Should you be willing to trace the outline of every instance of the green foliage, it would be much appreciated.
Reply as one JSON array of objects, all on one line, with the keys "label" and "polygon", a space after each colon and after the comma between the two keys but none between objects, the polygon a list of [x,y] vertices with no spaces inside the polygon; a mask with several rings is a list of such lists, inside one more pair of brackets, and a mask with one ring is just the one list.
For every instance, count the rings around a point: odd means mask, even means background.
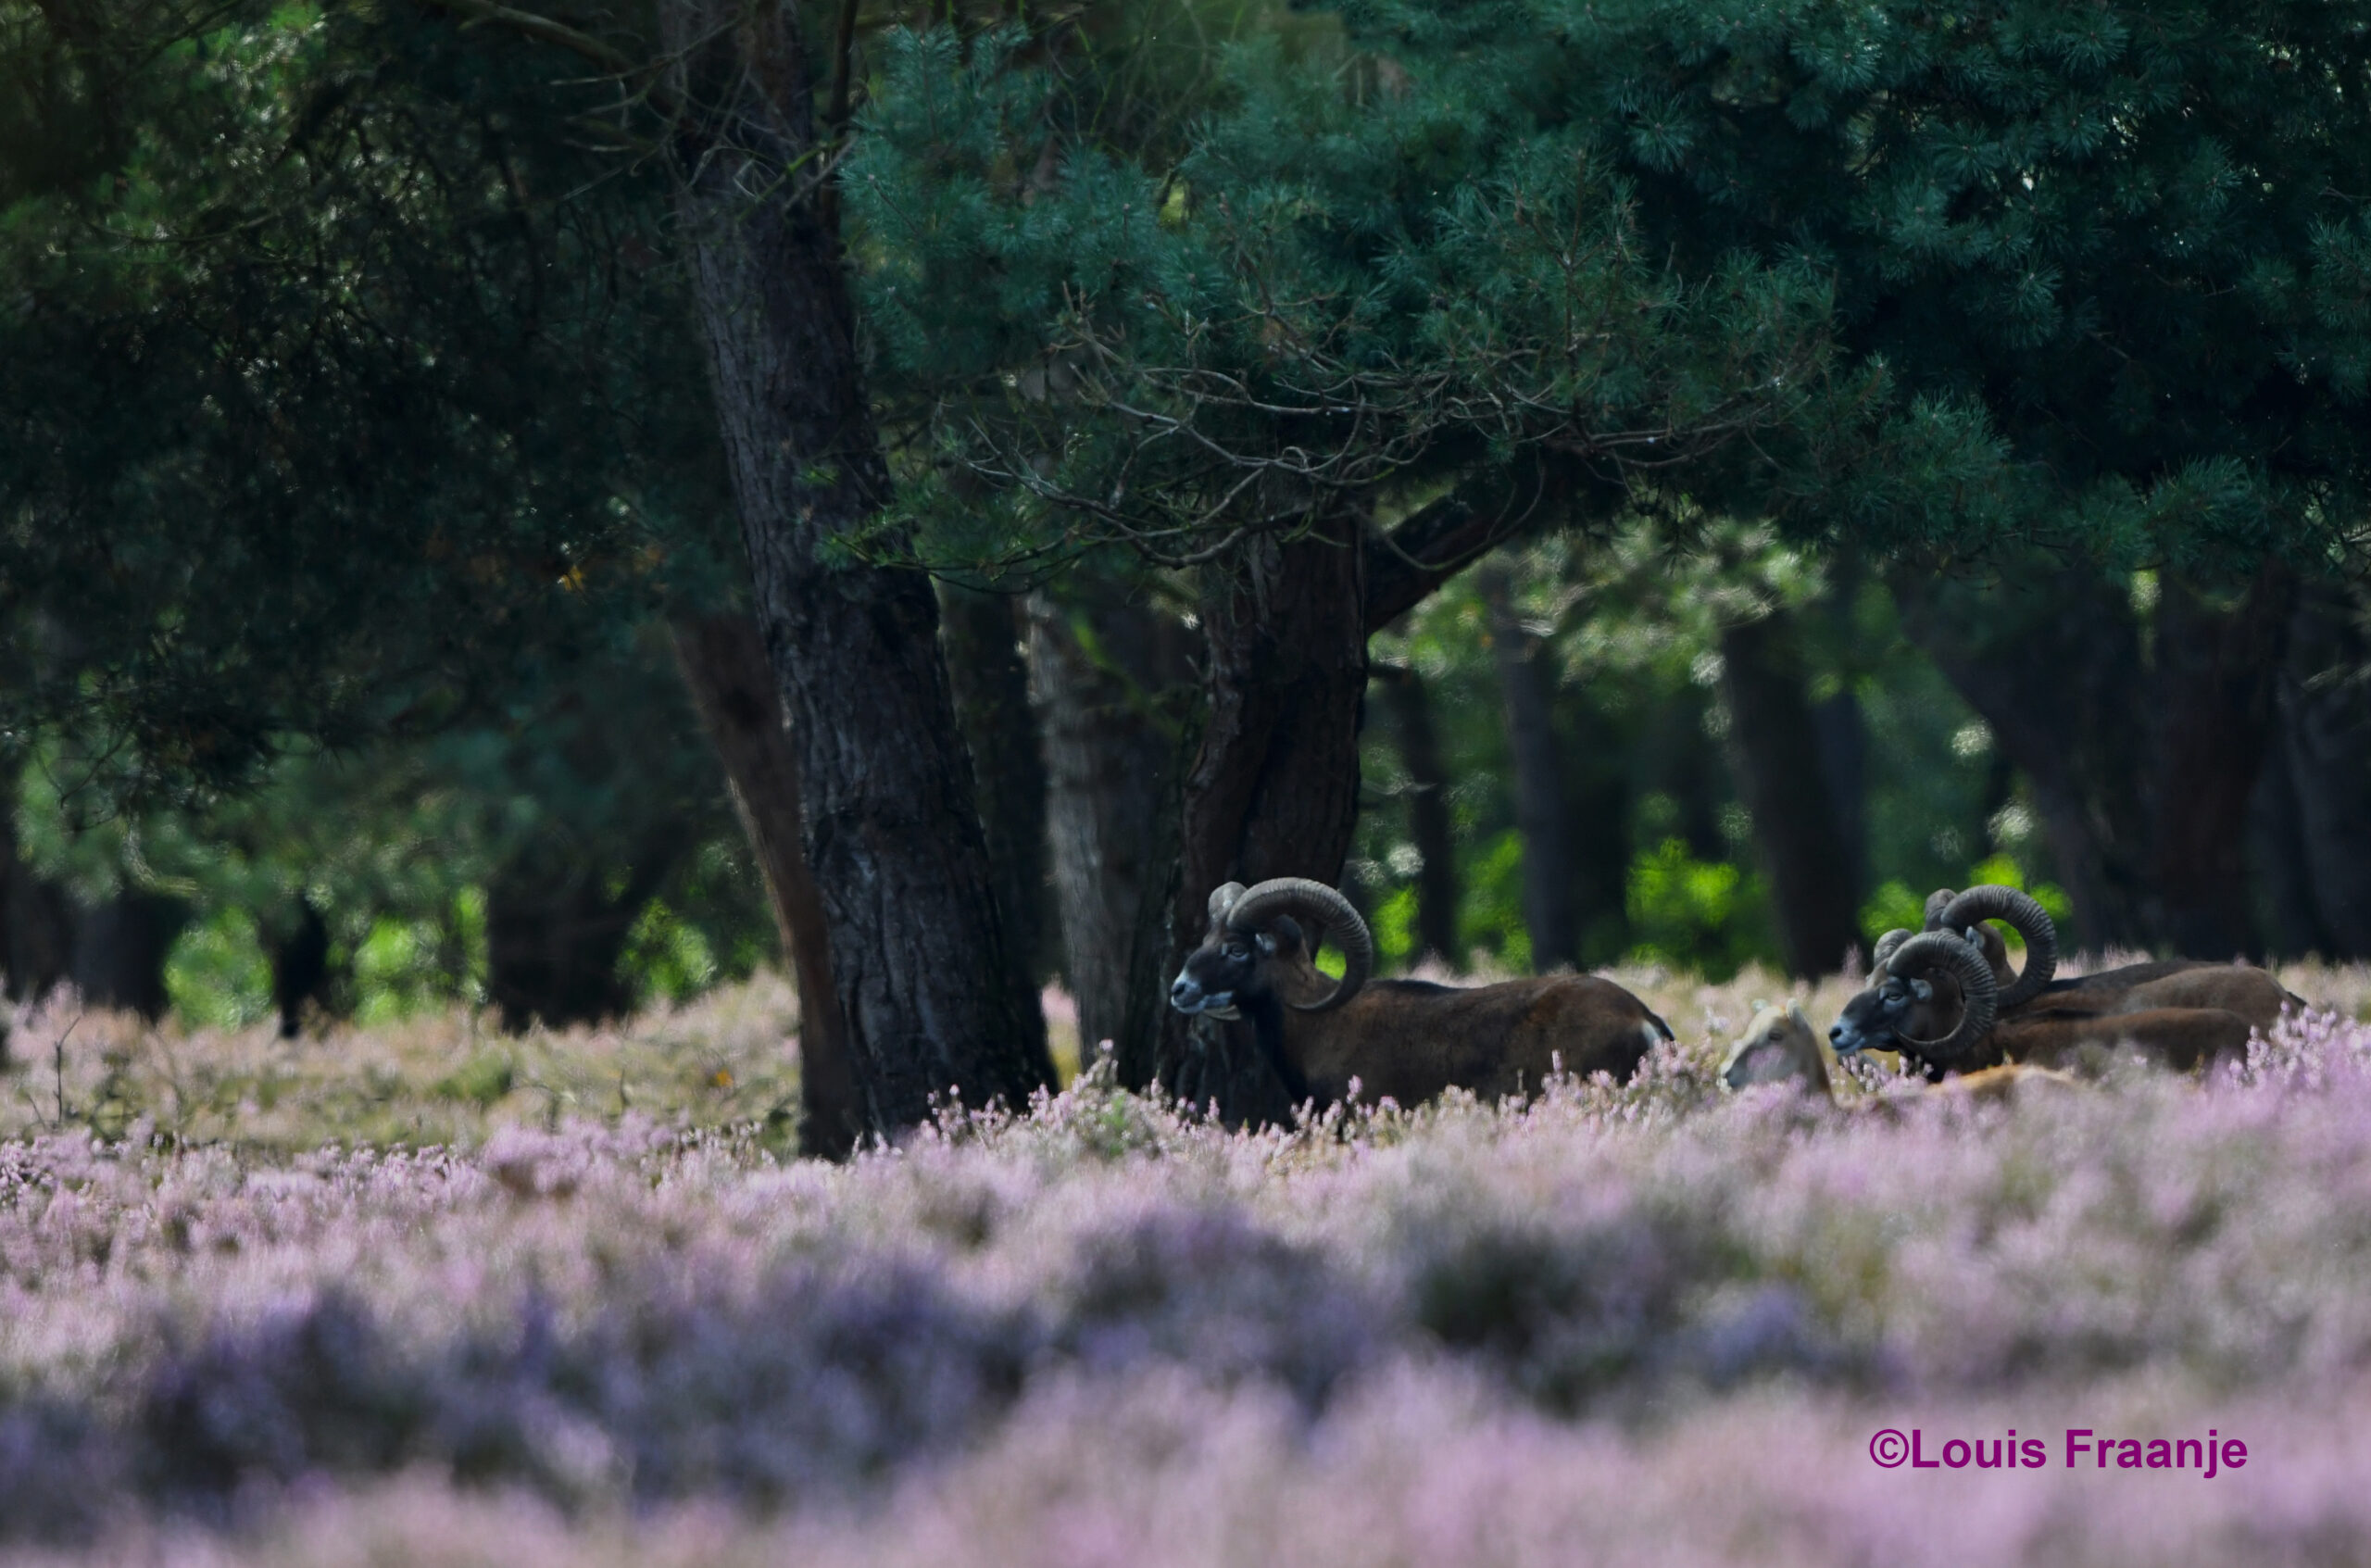
[{"label": "green foliage", "polygon": [[1924,926],[1925,895],[1900,879],[1891,879],[1881,884],[1861,909],[1860,921],[1863,933],[1872,946],[1887,932],[1894,930],[1920,931]]},{"label": "green foliage", "polygon": [[637,979],[636,991],[644,1002],[658,1000],[679,1004],[703,992],[719,977],[719,965],[702,931],[682,919],[663,899],[654,899],[646,907],[630,934],[621,963]]},{"label": "green foliage", "polygon": [[644,894],[620,968],[628,997],[682,1001],[721,978],[741,978],[774,957],[774,928],[716,762],[694,722],[676,671],[655,638],[628,637],[592,659],[518,669],[502,696],[504,724],[458,727],[431,743],[383,744],[354,757],[310,750],[282,757],[249,791],[198,809],[157,805],[91,818],[91,800],[60,788],[75,772],[45,746],[21,774],[16,834],[24,864],[93,904],[131,887],[176,896],[198,911],[168,959],[168,992],[184,1018],[224,1025],[255,1022],[271,1011],[270,952],[296,934],[307,903],[329,928],[330,1011],[378,1024],[489,995],[488,899],[516,888],[515,868],[554,856]]},{"label": "green foliage", "polygon": [[459,998],[473,1003],[483,1001],[486,974],[483,892],[473,887],[458,891],[448,909],[408,919],[393,913],[371,916],[352,954],[355,1021],[365,1027],[391,1023]]},{"label": "green foliage", "polygon": [[[1707,269],[1742,245],[1763,256],[1812,254],[1832,273],[1853,353],[1885,358],[1904,397],[1900,440],[1885,463],[1858,465],[1834,495],[1836,521],[1870,544],[1928,542],[1965,555],[1988,515],[2013,534],[2049,538],[2115,563],[2245,571],[2269,548],[2313,557],[2358,525],[2365,460],[2361,398],[2360,223],[2349,178],[2371,160],[2371,107],[2358,90],[2371,49],[2362,6],[2274,0],[2139,0],[2076,10],[2012,4],[1948,12],[1923,6],[1709,7],[1687,0],[1607,6],[1545,1],[1460,9],[1471,72],[1528,52],[1531,62],[1494,68],[1553,86],[1555,110],[1590,127],[1636,181],[1647,232]],[[1421,62],[1433,5],[1355,6],[1353,36]]]},{"label": "green foliage", "polygon": [[293,740],[348,748],[382,733],[427,734],[470,712],[528,647],[558,652],[668,579],[697,573],[697,549],[663,562],[647,546],[706,536],[721,512],[701,377],[675,305],[673,274],[648,266],[665,194],[652,169],[593,154],[570,115],[597,90],[555,87],[547,62],[462,34],[430,7],[6,4],[0,12],[0,728],[65,736],[94,796],[197,798],[247,784]]},{"label": "green foliage", "polygon": [[[2071,929],[2073,918],[2072,899],[2062,886],[2047,882],[2029,882],[2026,872],[2017,859],[2007,854],[1996,854],[1970,867],[1963,877],[1949,885],[1961,888],[1993,884],[2018,888],[2030,894],[2064,933]],[[1887,881],[1861,909],[1861,928],[1872,945],[1888,930],[1924,930],[1926,892],[1913,890],[1908,884],[1898,879]],[[2024,950],[2024,939],[2012,927],[2000,927],[2012,953]]]},{"label": "green foliage", "polygon": [[1417,907],[1415,888],[1404,885],[1381,899],[1374,910],[1371,924],[1380,962],[1388,969],[1406,969],[1416,955],[1415,918]]},{"label": "green foliage", "polygon": [[1797,259],[1732,257],[1695,274],[1675,270],[1642,238],[1628,182],[1587,142],[1517,113],[1523,105],[1468,98],[1451,72],[1395,73],[1382,89],[1371,57],[1323,70],[1272,33],[1257,31],[1234,51],[1187,152],[1173,160],[1101,137],[1074,112],[1074,82],[1016,63],[1017,34],[961,41],[943,31],[894,38],[847,176],[867,320],[882,348],[875,369],[909,451],[903,498],[882,540],[915,535],[940,569],[981,575],[1048,565],[1114,539],[1161,561],[1182,561],[1244,531],[1293,531],[1331,498],[1397,500],[1454,472],[1549,447],[1588,452],[1615,470],[1693,462],[1716,483],[1749,433],[1779,468],[1819,458],[1789,429],[1851,417],[1875,384],[1831,377],[1827,282]]},{"label": "green foliage", "polygon": [[[2006,855],[1996,855],[1971,868],[1966,878],[1966,885],[1992,884],[2011,886],[2028,892],[2057,922],[2064,924],[2072,919],[2071,900],[2064,889],[2053,884],[2039,882],[2029,883],[2026,872],[2017,860]],[[2021,944],[2012,934],[2012,946]]]},{"label": "green foliage", "polygon": [[[2043,864],[2033,810],[1985,728],[1930,662],[1906,641],[1891,596],[1849,560],[1824,559],[1768,527],[1687,518],[1688,537],[1675,541],[1663,521],[1636,521],[1603,536],[1546,540],[1515,561],[1515,610],[1547,644],[1559,677],[1554,692],[1585,965],[1606,965],[1650,948],[1665,961],[1718,974],[1751,959],[1776,964],[1774,918],[1722,738],[1721,637],[1727,624],[1775,611],[1791,614],[1805,644],[1811,700],[1850,696],[1866,732],[1864,818],[1870,896],[1919,913],[1927,889],[1969,884],[1971,860],[2000,854],[2021,867]],[[1377,658],[1411,668],[1426,685],[1448,771],[1463,902],[1459,941],[1512,965],[1528,960],[1521,908],[1522,847],[1515,833],[1501,691],[1484,610],[1468,580],[1457,579],[1373,646]],[[1372,711],[1361,763],[1369,792],[1354,853],[1361,884],[1374,891],[1380,951],[1394,964],[1412,950],[1415,852],[1399,797],[1409,787],[1392,720],[1378,707]]]},{"label": "green foliage", "polygon": [[1521,972],[1531,968],[1532,940],[1522,913],[1523,841],[1512,827],[1499,833],[1468,863],[1458,925],[1461,945],[1468,953],[1477,949],[1493,955],[1506,967]]},{"label": "green foliage", "polygon": [[1725,861],[1700,861],[1692,857],[1685,841],[1672,836],[1638,857],[1630,867],[1625,886],[1625,908],[1639,940],[1632,959],[1697,971],[1714,980],[1725,980],[1750,959],[1765,955],[1774,947],[1766,925],[1766,893],[1758,878]]},{"label": "green foliage", "polygon": [[516,1082],[516,1064],[508,1053],[489,1051],[478,1054],[432,1086],[432,1092],[445,1098],[487,1108],[509,1094]]},{"label": "green foliage", "polygon": [[1078,107],[1100,78],[1021,66],[1018,38],[893,37],[849,172],[866,306],[910,451],[910,512],[933,558],[966,572],[1047,562],[1113,537],[1171,560],[1241,528],[1290,528],[1327,494],[1394,502],[1533,446],[1581,454],[1659,513],[1767,518],[1791,535],[1964,558],[2003,541],[2042,541],[2125,568],[2160,561],[2203,572],[2247,570],[2269,549],[2316,560],[2360,531],[2371,234],[2346,194],[2371,157],[2371,108],[2356,90],[2371,51],[2359,6],[2293,0],[2138,0],[2094,9],[2080,28],[2026,5],[1948,13],[1905,0],[1862,7],[1357,0],[1339,8],[1343,33],[1288,41],[1257,17],[1239,30],[1186,140],[1135,139]]},{"label": "green foliage", "polygon": [[[2371,159],[2370,31],[2355,0],[2120,0],[2090,8],[1623,0],[1354,0],[1329,14],[1186,0],[1040,17],[1035,32],[896,31],[878,40],[844,200],[874,381],[901,485],[882,533],[967,578],[1048,571],[1120,545],[1173,565],[1342,505],[1389,523],[1465,478],[1532,458],[1559,466],[1593,533],[1540,549],[1520,584],[1521,612],[1551,644],[1572,818],[1584,831],[1586,962],[1647,948],[1716,969],[1768,948],[1721,750],[1720,629],[1774,609],[1804,619],[1819,696],[1851,696],[1868,722],[1871,912],[1891,920],[1916,889],[2045,864],[2019,783],[1854,563],[1908,552],[1963,561],[2010,543],[2212,576],[2281,550],[2320,564],[2360,537],[2371,355],[2371,232],[2352,194]],[[258,965],[307,901],[326,914],[351,1008],[386,1017],[485,986],[487,903],[530,860],[637,894],[623,964],[637,996],[675,997],[754,963],[771,941],[714,784],[640,672],[591,677],[656,603],[725,595],[713,435],[667,248],[660,162],[588,151],[593,87],[557,84],[548,58],[412,7],[0,4],[0,727],[26,771],[19,834],[28,862],[90,899],[135,884],[198,906],[171,970],[184,1010],[228,1021],[257,1007]],[[1529,957],[1487,634],[1474,595],[1456,583],[1375,646],[1436,688],[1465,883],[1460,937],[1518,967]],[[1396,811],[1370,810],[1359,847],[1388,960],[1413,947]],[[1365,776],[1386,795],[1406,784],[1378,736]]]},{"label": "green foliage", "polygon": [[192,1028],[245,1029],[272,1015],[274,1005],[270,961],[259,940],[256,920],[246,909],[234,907],[220,909],[182,932],[166,959],[165,983],[174,1012]]}]

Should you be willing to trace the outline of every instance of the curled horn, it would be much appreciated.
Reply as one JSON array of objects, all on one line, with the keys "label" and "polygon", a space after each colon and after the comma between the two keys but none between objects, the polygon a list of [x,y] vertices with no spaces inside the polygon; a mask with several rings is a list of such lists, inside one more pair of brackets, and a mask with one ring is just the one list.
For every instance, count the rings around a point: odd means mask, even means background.
[{"label": "curled horn", "polygon": [[1949,970],[1961,983],[1965,1006],[1959,1022],[1950,1035],[1933,1041],[1900,1036],[1903,1050],[1945,1070],[1967,1064],[1993,1026],[1998,1011],[1997,985],[1989,965],[1977,947],[1951,931],[1937,931],[1911,936],[1893,952],[1888,973],[1898,978],[1910,978],[1938,968]]},{"label": "curled horn", "polygon": [[1968,889],[1951,899],[1939,915],[1942,929],[1963,931],[1981,921],[1999,919],[2014,927],[2025,939],[2027,950],[2024,967],[2013,985],[1998,998],[2001,1009],[2013,1008],[2039,994],[2053,978],[2058,954],[2054,923],[2046,910],[2029,895],[2006,885],[1988,884]]},{"label": "curled horn", "polygon": [[1906,929],[1895,928],[1883,934],[1876,942],[1872,958],[1872,974],[1886,969],[1889,959],[1913,934]]},{"label": "curled horn", "polygon": [[1372,936],[1365,922],[1343,895],[1326,884],[1310,879],[1287,877],[1265,881],[1243,891],[1224,917],[1228,929],[1242,934],[1251,934],[1279,915],[1293,914],[1331,935],[1345,956],[1346,971],[1333,991],[1320,1002],[1292,1005],[1299,1011],[1321,1011],[1341,1007],[1361,988],[1372,971],[1374,955]]},{"label": "curled horn", "polygon": [[1930,932],[1946,928],[1943,922],[1943,913],[1960,895],[1949,888],[1939,888],[1929,895],[1924,905],[1924,930]]},{"label": "curled horn", "polygon": [[1246,891],[1245,884],[1239,882],[1229,882],[1213,890],[1209,897],[1206,908],[1209,920],[1215,925],[1224,921],[1230,910]]}]

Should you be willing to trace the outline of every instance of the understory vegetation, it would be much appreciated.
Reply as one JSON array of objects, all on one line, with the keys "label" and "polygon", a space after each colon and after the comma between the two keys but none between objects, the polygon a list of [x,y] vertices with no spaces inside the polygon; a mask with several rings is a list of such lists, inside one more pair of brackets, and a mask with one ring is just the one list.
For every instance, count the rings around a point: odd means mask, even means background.
[{"label": "understory vegetation", "polygon": [[[2353,1564],[2371,1556],[2371,0],[0,0],[0,1564],[843,1565]],[[1764,1000],[1833,1021],[1888,953],[1867,1039],[1939,1062],[2024,1056],[1982,1084],[1927,1085],[1851,1050],[1830,1096],[1723,1087]],[[2075,997],[2115,1014],[2040,1020],[2055,972],[2177,957],[2204,966]],[[2117,1027],[2177,1062],[2256,1036],[2192,1077],[2086,1043],[2075,1074],[2017,1070]],[[1367,979],[1601,976],[1448,998]],[[2050,1461],[2014,1476],[1951,1459],[2015,1430]],[[1990,909],[2019,929],[2017,981],[1961,939]],[[1787,1017],[1736,1075],[1813,1066]],[[2058,1462],[2071,1429],[2120,1440],[2115,1465]],[[1888,1469],[1874,1437],[1908,1431],[1938,1463]],[[2150,1463],[2215,1435],[2220,1473]]]},{"label": "understory vegetation", "polygon": [[[597,1034],[506,1041],[499,1071],[460,1018],[283,1043],[263,1031],[161,1035],[114,1017],[20,1016],[0,1175],[0,1536],[14,1559],[145,1562],[2300,1562],[2366,1529],[2360,1404],[2371,1387],[2371,972],[2361,968],[2285,970],[2286,982],[2324,1007],[2202,1084],[2129,1065],[2094,1089],[1984,1106],[1865,1085],[1854,1108],[1714,1086],[1714,1065],[1758,1000],[1788,992],[1758,970],[1719,987],[1647,970],[1625,975],[1680,1031],[1632,1085],[1559,1083],[1526,1106],[1351,1107],[1267,1132],[1231,1134],[1089,1071],[1020,1115],[964,1111],[844,1166],[783,1159],[760,1100],[785,1090],[788,997],[768,979]],[[2239,1472],[2069,1472],[2054,1450],[2064,1428],[2246,1441]],[[2053,1445],[2046,1474],[1884,1471],[1864,1454],[1875,1430],[1916,1426],[1926,1442],[2040,1433]],[[245,1103],[218,1122],[177,1094],[200,1078]],[[1844,983],[1792,992],[1823,1017]]]}]

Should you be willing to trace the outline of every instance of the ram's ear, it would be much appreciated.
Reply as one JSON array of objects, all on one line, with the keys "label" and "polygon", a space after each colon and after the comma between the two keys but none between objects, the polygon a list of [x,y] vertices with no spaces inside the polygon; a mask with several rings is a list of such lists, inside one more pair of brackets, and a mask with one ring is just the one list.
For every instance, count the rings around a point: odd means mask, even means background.
[{"label": "ram's ear", "polygon": [[1263,955],[1273,957],[1276,953],[1278,945],[1275,934],[1270,931],[1261,931],[1256,937],[1257,946]]},{"label": "ram's ear", "polygon": [[1273,952],[1282,947],[1301,946],[1306,938],[1299,924],[1291,916],[1278,916],[1271,926],[1274,940],[1269,950]]},{"label": "ram's ear", "polygon": [[1913,978],[1909,983],[1912,992],[1919,1001],[1932,1000],[1934,994],[1933,984],[1925,978]]}]

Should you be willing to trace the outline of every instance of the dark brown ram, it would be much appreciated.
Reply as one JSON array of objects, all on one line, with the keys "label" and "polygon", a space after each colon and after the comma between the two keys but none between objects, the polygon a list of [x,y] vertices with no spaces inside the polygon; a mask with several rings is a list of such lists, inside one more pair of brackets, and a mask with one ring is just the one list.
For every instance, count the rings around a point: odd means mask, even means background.
[{"label": "dark brown ram", "polygon": [[[1811,1025],[1799,1004],[1790,1003],[1785,1010],[1762,1006],[1722,1064],[1722,1081],[1731,1091],[1775,1084],[1788,1084],[1819,1099],[1838,1102],[1854,1110],[1897,1110],[1911,1102],[1895,1092],[1838,1097]],[[2056,1069],[2012,1062],[1951,1076],[1940,1085],[1920,1085],[1928,1093],[1944,1093],[1976,1101],[2008,1101],[2028,1092],[2050,1092],[2076,1085],[2079,1081]]]},{"label": "dark brown ram", "polygon": [[[1407,980],[1370,981],[1374,947],[1365,923],[1340,892],[1312,880],[1283,877],[1256,884],[1226,884],[1209,897],[1209,934],[1186,961],[1171,989],[1171,1005],[1182,1012],[1246,1022],[1294,1099],[1330,1103],[1347,1097],[1355,1078],[1363,1098],[1413,1105],[1457,1086],[1487,1099],[1536,1089],[1557,1067],[1580,1077],[1601,1071],[1626,1079],[1655,1043],[1673,1038],[1668,1026],[1634,996],[1611,981],[1564,973],[1463,988]],[[1346,958],[1346,971],[1338,983],[1315,967],[1313,936],[1329,934]]]},{"label": "dark brown ram", "polygon": [[[1895,1049],[1934,1076],[2014,1062],[2057,1067],[2073,1063],[2085,1049],[2131,1044],[2166,1065],[2183,1071],[2245,1049],[2251,1031],[2269,1032],[2285,1009],[2304,1005],[2262,969],[2188,960],[2132,965],[2069,980],[2053,980],[2058,945],[2051,917],[2029,896],[2006,886],[1982,886],[1929,899],[1926,933],[1889,932],[1878,942],[1870,985],[1849,1001],[1829,1036],[1838,1054],[1865,1049]],[[2028,955],[2022,973],[2008,976],[2005,944],[1982,922],[2003,920],[2025,936]]]}]

